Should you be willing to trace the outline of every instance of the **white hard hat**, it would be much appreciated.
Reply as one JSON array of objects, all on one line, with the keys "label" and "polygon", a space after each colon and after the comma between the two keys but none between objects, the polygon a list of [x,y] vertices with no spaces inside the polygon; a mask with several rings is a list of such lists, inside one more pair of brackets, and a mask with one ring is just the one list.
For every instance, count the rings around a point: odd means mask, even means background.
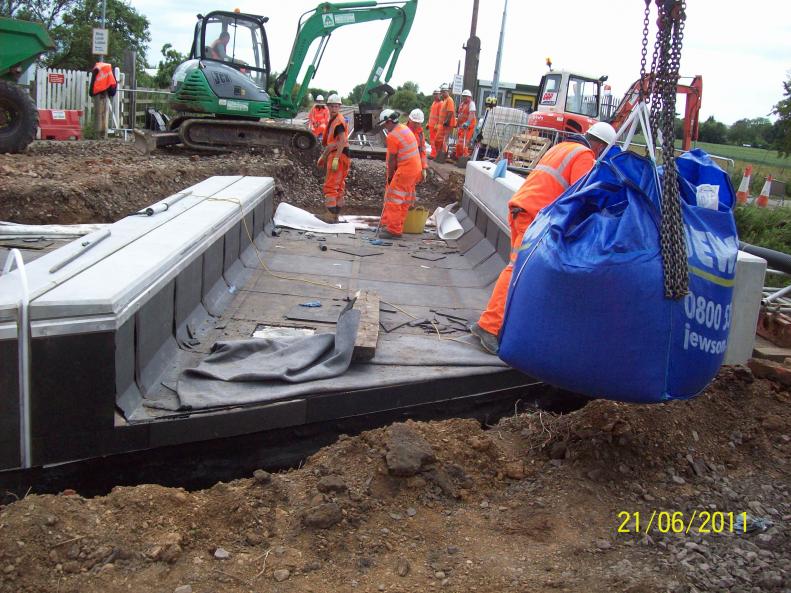
[{"label": "white hard hat", "polygon": [[615,141],[616,135],[616,131],[610,124],[603,122],[598,122],[594,124],[587,130],[586,135],[605,143],[609,145]]},{"label": "white hard hat", "polygon": [[422,124],[424,121],[424,114],[422,110],[417,108],[410,112],[409,116],[409,120],[418,123]]},{"label": "white hard hat", "polygon": [[329,95],[327,99],[327,104],[334,104],[339,105],[341,104],[341,100],[338,94],[334,93]]},{"label": "white hard hat", "polygon": [[315,99],[316,102],[323,102],[324,100],[324,99],[323,95],[317,95]]},{"label": "white hard hat", "polygon": [[399,122],[398,121],[400,116],[398,112],[392,109],[384,109],[380,114],[379,119],[381,123],[388,121],[395,123]]},{"label": "white hard hat", "polygon": [[440,89],[442,91],[447,91],[449,87],[448,86],[446,83],[442,83],[444,84],[441,84]]},{"label": "white hard hat", "polygon": [[462,91],[461,96],[466,97],[472,97],[472,94],[470,90],[468,89],[466,89]]},{"label": "white hard hat", "polygon": [[433,94],[440,94],[440,92],[441,92],[439,88],[438,88],[433,91]]}]

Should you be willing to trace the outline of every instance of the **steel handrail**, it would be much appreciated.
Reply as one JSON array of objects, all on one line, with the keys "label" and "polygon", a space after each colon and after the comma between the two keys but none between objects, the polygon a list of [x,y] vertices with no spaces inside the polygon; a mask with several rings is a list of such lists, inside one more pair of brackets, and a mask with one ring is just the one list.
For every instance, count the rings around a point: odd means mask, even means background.
[{"label": "steel handrail", "polygon": [[31,455],[32,451],[30,421],[30,337],[29,314],[29,286],[24,263],[21,253],[18,249],[12,249],[7,256],[3,269],[2,275],[8,274],[11,270],[12,264],[16,263],[16,267],[19,271],[21,286],[21,297],[18,304],[17,326],[18,360],[20,451],[21,467],[26,469],[31,467]]}]

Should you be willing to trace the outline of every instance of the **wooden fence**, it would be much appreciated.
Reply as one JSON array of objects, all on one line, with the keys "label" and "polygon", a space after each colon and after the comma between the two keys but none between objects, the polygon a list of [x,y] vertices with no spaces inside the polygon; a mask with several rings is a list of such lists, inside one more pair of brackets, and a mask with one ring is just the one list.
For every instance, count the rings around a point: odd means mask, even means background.
[{"label": "wooden fence", "polygon": [[[90,72],[72,70],[37,68],[35,79],[35,98],[38,109],[69,109],[82,110],[83,114],[80,119],[81,126],[85,127],[86,123],[93,122],[94,100],[89,94]],[[125,84],[125,75],[116,68],[115,75],[118,82],[118,91],[110,101],[111,110],[108,114],[108,128],[112,131],[122,132],[130,129],[143,127],[146,109],[151,106],[167,112],[166,105],[169,92],[155,89],[126,89]],[[133,103],[135,107],[135,118],[130,117],[130,107]]]},{"label": "wooden fence", "polygon": [[83,112],[80,122],[84,126],[86,121],[90,121],[90,117],[93,111],[93,102],[88,91],[91,73],[82,71],[57,69],[37,68],[35,78],[36,92],[35,96],[37,107],[41,109],[57,109],[61,110],[70,109],[82,110]]}]

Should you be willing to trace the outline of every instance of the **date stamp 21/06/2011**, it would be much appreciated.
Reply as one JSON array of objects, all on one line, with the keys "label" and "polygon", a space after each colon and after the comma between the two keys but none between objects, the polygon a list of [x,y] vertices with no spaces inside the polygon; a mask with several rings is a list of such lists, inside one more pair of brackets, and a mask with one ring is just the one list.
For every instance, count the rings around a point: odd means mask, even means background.
[{"label": "date stamp 21/06/2011", "polygon": [[679,511],[663,511],[655,510],[650,513],[620,511],[617,516],[619,521],[617,532],[621,534],[649,534],[653,531],[661,533],[686,534],[692,533],[701,534],[742,533],[747,532],[747,513],[697,510],[686,513]]}]

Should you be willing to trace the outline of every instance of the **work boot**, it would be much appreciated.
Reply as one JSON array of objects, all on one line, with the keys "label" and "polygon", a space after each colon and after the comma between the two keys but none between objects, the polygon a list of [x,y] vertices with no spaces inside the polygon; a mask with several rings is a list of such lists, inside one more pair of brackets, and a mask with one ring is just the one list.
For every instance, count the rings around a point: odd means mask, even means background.
[{"label": "work boot", "polygon": [[469,327],[470,332],[479,339],[482,349],[491,354],[497,355],[499,350],[499,344],[498,337],[484,329],[476,322]]},{"label": "work boot", "polygon": [[329,211],[316,215],[322,221],[329,224],[334,224],[338,222],[337,215]]},{"label": "work boot", "polygon": [[380,229],[378,237],[385,239],[398,239],[402,237],[402,235],[393,233],[386,229]]}]

